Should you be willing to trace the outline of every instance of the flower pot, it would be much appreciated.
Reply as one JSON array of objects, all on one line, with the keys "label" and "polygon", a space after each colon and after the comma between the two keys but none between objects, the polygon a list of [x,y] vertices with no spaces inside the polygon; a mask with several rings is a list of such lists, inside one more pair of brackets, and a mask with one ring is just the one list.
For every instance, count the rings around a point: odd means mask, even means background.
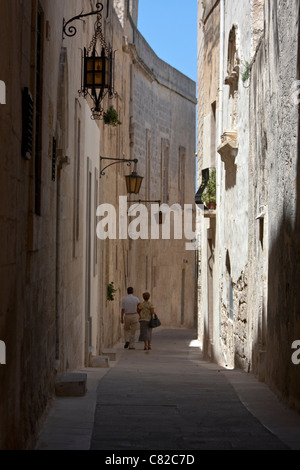
[{"label": "flower pot", "polygon": [[216,202],[212,201],[209,201],[207,205],[208,209],[211,210],[215,210],[216,208]]}]

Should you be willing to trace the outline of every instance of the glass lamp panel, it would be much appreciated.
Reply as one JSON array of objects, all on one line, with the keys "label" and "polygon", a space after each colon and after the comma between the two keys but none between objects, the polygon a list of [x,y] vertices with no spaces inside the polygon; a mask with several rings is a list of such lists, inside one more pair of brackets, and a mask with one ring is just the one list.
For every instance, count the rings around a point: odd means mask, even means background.
[{"label": "glass lamp panel", "polygon": [[136,179],[136,183],[135,192],[136,190],[135,194],[138,194],[140,190],[143,178],[144,177],[137,176]]},{"label": "glass lamp panel", "polygon": [[126,175],[128,176],[125,176],[126,181],[127,193],[132,194],[132,180],[131,182],[132,178],[131,175]]},{"label": "glass lamp panel", "polygon": [[87,72],[86,74],[85,85],[88,87],[93,87],[94,83],[94,75],[93,71],[91,72]]},{"label": "glass lamp panel", "polygon": [[102,71],[105,65],[104,60],[106,59],[102,57],[95,57],[95,70],[98,71]]},{"label": "glass lamp panel", "polygon": [[133,174],[125,176],[126,180],[127,192],[130,194],[138,194],[140,189],[143,178],[137,175]]},{"label": "glass lamp panel", "polygon": [[93,71],[94,67],[93,58],[91,57],[87,57],[85,58],[86,62],[86,70],[89,71]]},{"label": "glass lamp panel", "polygon": [[105,65],[106,57],[97,57],[91,56],[93,57],[85,57],[85,68],[86,72],[85,79],[85,86],[89,88],[93,88],[94,87],[99,88],[104,87],[104,80],[105,74],[103,73],[106,69],[105,70],[106,63]]},{"label": "glass lamp panel", "polygon": [[94,83],[96,87],[101,87],[103,85],[103,81],[102,76],[103,78],[103,73],[101,72],[95,72],[95,76],[94,74],[95,79]]}]

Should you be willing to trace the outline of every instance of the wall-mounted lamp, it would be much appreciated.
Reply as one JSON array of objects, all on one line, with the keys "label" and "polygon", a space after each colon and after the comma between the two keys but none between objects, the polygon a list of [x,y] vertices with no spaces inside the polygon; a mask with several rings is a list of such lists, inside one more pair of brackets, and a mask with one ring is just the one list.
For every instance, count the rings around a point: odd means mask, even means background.
[{"label": "wall-mounted lamp", "polygon": [[[98,15],[94,27],[94,34],[88,48],[84,48],[84,54],[82,60],[82,77],[81,88],[78,93],[85,97],[90,96],[94,104],[92,108],[92,119],[102,119],[104,110],[101,103],[107,94],[110,99],[117,95],[114,91],[114,64],[112,48],[105,40],[102,29],[102,15],[103,5],[99,1],[96,5],[97,10],[86,14],[80,14],[63,23],[63,34],[71,38],[78,32],[74,26],[68,26],[71,22],[93,15]],[[101,50],[99,54],[97,50],[97,42],[99,41]]]},{"label": "wall-mounted lamp", "polygon": [[[127,191],[130,194],[138,194],[140,190],[143,178],[137,174],[137,167],[138,159],[123,159],[104,157],[100,157],[100,177],[105,175],[105,170],[109,167],[116,164],[121,163],[127,163],[127,166],[131,166],[132,163],[134,163],[134,171],[129,175],[125,175]],[[102,168],[102,160],[109,160],[113,162]]]}]

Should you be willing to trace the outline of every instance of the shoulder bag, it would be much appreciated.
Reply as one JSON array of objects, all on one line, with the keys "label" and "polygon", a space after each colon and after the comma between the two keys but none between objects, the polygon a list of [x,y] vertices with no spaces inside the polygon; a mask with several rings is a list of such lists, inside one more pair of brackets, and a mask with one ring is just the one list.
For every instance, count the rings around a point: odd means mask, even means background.
[{"label": "shoulder bag", "polygon": [[160,326],[161,324],[160,320],[159,319],[155,313],[154,315],[151,319],[149,323],[149,327],[151,328],[155,328]]}]

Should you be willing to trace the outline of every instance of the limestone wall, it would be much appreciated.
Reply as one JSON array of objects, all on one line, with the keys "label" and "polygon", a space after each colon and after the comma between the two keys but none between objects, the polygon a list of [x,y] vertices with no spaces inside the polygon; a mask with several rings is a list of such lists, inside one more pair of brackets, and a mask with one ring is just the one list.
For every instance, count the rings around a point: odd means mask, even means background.
[{"label": "limestone wall", "polygon": [[[131,134],[133,156],[139,160],[138,168],[140,173],[146,176],[139,196],[140,200],[160,201],[169,205],[177,204],[184,210],[184,204],[190,204],[194,211],[195,177],[195,130],[196,120],[195,83],[191,80],[158,58],[140,34],[137,33],[135,42],[131,50],[134,61],[132,72],[133,78]],[[185,243],[192,241],[182,236],[182,240],[174,240],[172,232],[170,240],[152,240],[148,242],[141,240],[131,242],[131,256],[130,278],[140,296],[145,290],[149,290],[162,322],[165,327],[193,327],[195,323],[195,252],[186,250]],[[184,217],[182,217],[182,229],[184,226]],[[146,205],[150,210],[150,204]]]},{"label": "limestone wall", "polygon": [[[251,371],[271,386],[282,399],[299,410],[299,372],[292,360],[292,344],[299,334],[298,307],[298,255],[299,249],[298,182],[299,122],[297,84],[299,77],[299,2],[268,1],[232,1],[225,2],[224,17],[224,37],[213,33],[220,21],[216,14],[224,2],[209,2],[203,15],[203,5],[199,6],[200,26],[198,50],[199,54],[199,72],[206,95],[198,86],[198,91],[203,109],[198,117],[198,186],[201,181],[201,170],[209,166],[217,167],[217,214],[198,218],[200,257],[198,300],[198,333],[205,354],[223,365]],[[214,85],[221,76],[214,65],[224,38],[224,56],[220,59],[224,71],[218,92],[223,99],[217,110],[217,157],[213,165],[216,144],[212,130],[215,121],[211,108],[212,102],[217,99]]]},{"label": "limestone wall", "polygon": [[[35,158],[38,146],[35,140],[31,158],[24,158],[21,151],[22,133],[22,90],[27,86],[32,94],[34,106],[37,102],[37,57],[36,50],[38,2],[1,2],[1,41],[3,52],[1,59],[1,72],[7,84],[8,96],[7,105],[1,109],[2,168],[1,201],[1,244],[5,243],[1,261],[2,303],[0,332],[7,345],[7,367],[1,369],[1,385],[6,384],[1,400],[1,448],[22,448],[32,445],[41,417],[54,390],[54,380],[57,372],[75,370],[88,361],[88,348],[86,344],[88,326],[86,278],[87,259],[86,242],[92,223],[87,220],[87,161],[93,174],[99,163],[99,129],[90,119],[90,110],[85,101],[78,96],[81,80],[81,48],[88,36],[81,32],[71,40],[62,37],[63,18],[69,19],[84,10],[85,2],[79,1],[68,3],[40,1],[41,27],[41,69],[40,174],[40,198],[36,205],[37,173]],[[94,312],[97,307],[97,292],[91,284],[90,302]],[[94,196],[97,183],[93,180],[90,192]],[[34,134],[38,127],[34,120]]]},{"label": "limestone wall", "polygon": [[[297,103],[294,102],[291,93],[295,80],[299,79],[299,2],[286,3],[279,1],[273,2],[265,1],[266,30],[251,70],[251,105],[250,109],[251,135],[251,157],[249,167],[252,183],[250,190],[251,210],[251,244],[252,276],[257,265],[261,266],[257,281],[260,290],[264,290],[268,300],[265,304],[258,298],[259,290],[255,290],[252,285],[251,295],[258,307],[252,322],[259,326],[253,329],[253,369],[263,379],[289,404],[299,409],[299,372],[296,365],[291,362],[292,349],[291,345],[299,335],[298,295],[299,211],[298,202],[299,116]],[[255,220],[255,214],[264,209],[264,218],[259,221]],[[259,114],[260,120],[253,119]]]},{"label": "limestone wall", "polygon": [[[129,168],[124,165],[111,167],[100,179],[100,156],[112,158],[136,157],[141,160],[139,169],[149,184],[144,187],[140,197],[161,197],[161,145],[168,146],[170,158],[168,186],[164,190],[171,202],[193,202],[194,186],[195,97],[191,98],[195,86],[193,82],[149,54],[142,58],[162,76],[163,84],[156,80],[152,82],[136,64],[140,60],[133,43],[135,26],[126,15],[122,25],[112,2],[104,2],[103,18],[106,40],[112,44],[115,55],[115,90],[118,94],[112,100],[105,98],[104,107],[114,106],[122,124],[115,128],[91,119],[92,100],[79,95],[78,91],[81,85],[81,60],[83,48],[89,46],[94,30],[95,16],[76,22],[77,34],[71,38],[62,35],[63,19],[67,20],[94,7],[96,2],[47,0],[0,2],[0,41],[2,49],[0,60],[0,78],[6,85],[6,104],[1,104],[0,113],[1,156],[0,161],[0,242],[2,246],[0,264],[1,297],[0,318],[0,340],[6,344],[6,365],[0,365],[0,449],[33,449],[40,424],[54,394],[55,379],[60,372],[75,371],[90,364],[90,356],[100,354],[124,338],[120,320],[120,302],[129,284],[133,284],[139,297],[145,289],[151,290],[159,312],[164,313],[165,302],[169,309],[164,324],[174,326],[189,326],[193,324],[194,310],[193,296],[194,254],[185,252],[185,239],[171,246],[169,241],[146,246],[126,240],[98,240],[96,236],[96,209],[102,203],[110,203],[118,210],[119,196],[126,196],[125,176]],[[33,97],[34,115],[34,134],[40,129],[40,138],[33,142],[32,155],[22,155],[22,91],[27,87]],[[115,300],[107,301],[107,287],[113,281],[116,289]],[[149,138],[152,159],[145,165],[146,133]],[[137,21],[137,2],[129,2],[133,19]],[[167,290],[171,298],[159,304],[160,297],[164,297]],[[41,41],[41,56],[37,56],[38,36]],[[148,113],[142,102],[147,96]],[[130,43],[135,50],[132,54],[127,51]],[[174,281],[164,285],[166,277]],[[42,31],[38,34],[38,17]],[[34,159],[39,148],[40,159]],[[39,62],[41,75],[36,74]],[[123,12],[127,14],[127,1]]]}]

